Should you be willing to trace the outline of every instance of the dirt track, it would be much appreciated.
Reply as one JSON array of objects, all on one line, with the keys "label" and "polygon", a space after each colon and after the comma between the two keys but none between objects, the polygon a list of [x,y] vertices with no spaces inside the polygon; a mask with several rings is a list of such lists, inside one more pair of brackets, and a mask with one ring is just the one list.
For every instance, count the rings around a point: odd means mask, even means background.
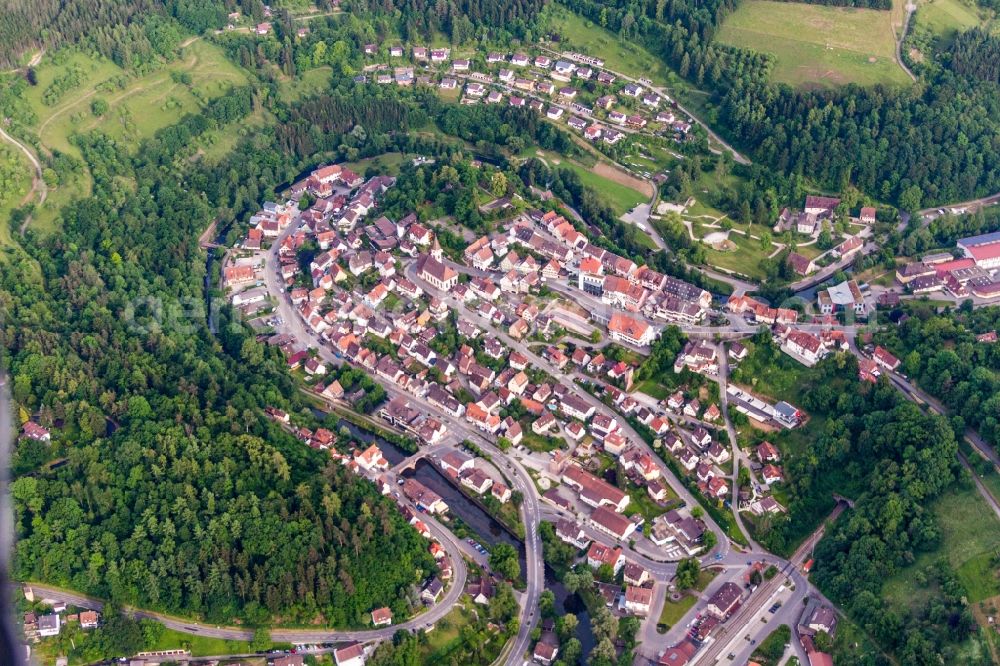
[{"label": "dirt track", "polygon": [[652,183],[629,174],[605,162],[599,161],[591,170],[596,174],[609,180],[636,190],[650,198],[654,195],[655,189]]}]

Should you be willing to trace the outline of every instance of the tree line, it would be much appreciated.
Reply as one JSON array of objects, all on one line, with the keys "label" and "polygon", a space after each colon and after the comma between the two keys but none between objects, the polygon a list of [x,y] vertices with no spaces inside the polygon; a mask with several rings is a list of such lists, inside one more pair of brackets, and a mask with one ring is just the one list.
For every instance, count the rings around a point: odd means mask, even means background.
[{"label": "tree line", "polygon": [[884,328],[875,339],[898,355],[902,363],[902,371],[912,378],[924,389],[936,397],[957,416],[956,427],[960,432],[966,426],[972,427],[991,445],[1000,450],[1000,377],[1000,347],[995,344],[977,342],[976,335],[997,330],[1000,325],[1000,308],[991,307],[972,309],[969,302],[957,310],[938,314],[932,309],[916,305],[908,310],[910,316],[898,326]]}]

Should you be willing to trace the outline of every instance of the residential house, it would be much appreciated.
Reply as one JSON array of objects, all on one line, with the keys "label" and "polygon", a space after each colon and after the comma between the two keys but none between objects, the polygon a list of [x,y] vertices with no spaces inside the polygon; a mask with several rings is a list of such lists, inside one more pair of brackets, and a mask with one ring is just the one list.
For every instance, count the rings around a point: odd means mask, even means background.
[{"label": "residential house", "polygon": [[742,590],[737,584],[730,582],[726,582],[712,595],[706,607],[706,611],[721,619],[727,618],[731,612],[735,609],[741,600],[742,596]]},{"label": "residential house", "polygon": [[590,518],[597,529],[617,539],[622,540],[626,539],[635,532],[637,526],[632,520],[614,511],[603,506],[600,506],[593,511]]},{"label": "residential house", "polygon": [[371,618],[373,626],[377,627],[384,626],[388,626],[392,624],[392,611],[387,606],[373,610],[371,613]]},{"label": "residential house", "polygon": [[364,666],[365,662],[365,655],[363,645],[358,642],[352,642],[334,650],[334,659],[337,666]]},{"label": "residential house", "polygon": [[595,541],[590,544],[587,554],[587,564],[593,569],[597,569],[606,564],[611,567],[616,575],[624,564],[624,560],[621,547],[612,547]]},{"label": "residential house", "polygon": [[647,588],[628,585],[625,591],[625,609],[632,614],[644,616],[648,615],[652,598],[652,588]]}]

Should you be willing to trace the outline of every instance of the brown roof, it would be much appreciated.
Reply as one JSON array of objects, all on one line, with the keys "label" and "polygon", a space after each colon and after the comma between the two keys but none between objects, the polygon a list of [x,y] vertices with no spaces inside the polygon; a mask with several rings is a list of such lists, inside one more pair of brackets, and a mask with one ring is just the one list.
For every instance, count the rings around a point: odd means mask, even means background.
[{"label": "brown roof", "polygon": [[338,663],[362,656],[364,653],[362,643],[354,642],[335,650],[334,654],[337,662]]},{"label": "brown roof", "polygon": [[638,587],[630,585],[626,587],[625,598],[627,602],[637,603],[647,605],[651,602],[652,596],[652,589],[648,588]]},{"label": "brown roof", "polygon": [[373,623],[377,624],[382,622],[391,621],[392,617],[392,611],[387,607],[372,610],[371,614]]},{"label": "brown roof", "polygon": [[734,607],[741,597],[741,590],[739,586],[731,582],[725,582],[710,598],[709,603],[715,606],[724,613],[728,613]]}]

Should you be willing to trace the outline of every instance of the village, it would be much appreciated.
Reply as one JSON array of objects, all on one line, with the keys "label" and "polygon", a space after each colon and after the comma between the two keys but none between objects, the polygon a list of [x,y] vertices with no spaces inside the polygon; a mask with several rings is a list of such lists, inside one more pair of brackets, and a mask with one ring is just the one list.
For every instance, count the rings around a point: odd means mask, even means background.
[{"label": "village", "polygon": [[[323,427],[311,428],[274,406],[267,415],[307,445],[374,483],[424,539],[439,569],[425,580],[419,597],[430,612],[397,619],[388,607],[370,609],[371,632],[432,622],[461,596],[486,606],[504,580],[490,571],[488,550],[475,540],[455,537],[448,505],[440,494],[411,475],[419,461],[431,462],[450,486],[529,543],[540,522],[522,522],[520,512],[553,525],[556,538],[577,550],[577,564],[594,572],[594,590],[615,615],[639,617],[647,646],[664,645],[661,615],[683,597],[673,582],[679,561],[705,559],[714,576],[686,624],[669,627],[667,647],[647,656],[662,664],[682,664],[722,647],[727,619],[764,611],[765,590],[771,616],[790,617],[794,599],[810,600],[810,613],[824,613],[802,577],[809,565],[804,551],[778,573],[778,558],[737,563],[748,537],[742,524],[725,517],[732,511],[752,524],[785,514],[783,452],[768,439],[747,442],[729,420],[735,414],[765,433],[797,430],[811,417],[799,407],[729,381],[751,352],[744,340],[765,330],[783,354],[807,368],[836,352],[858,352],[860,379],[873,382],[901,365],[885,348],[865,344],[859,327],[893,296],[849,279],[815,291],[815,303],[785,307],[739,292],[725,298],[600,246],[583,223],[557,206],[497,200],[495,210],[509,211],[487,235],[468,236],[462,250],[440,243],[440,221],[421,219],[415,211],[393,220],[380,212],[380,203],[397,182],[391,174],[357,174],[344,164],[321,166],[289,188],[286,201],[265,203],[250,219],[246,234],[226,252],[220,287],[264,343],[281,351],[288,368],[320,406],[351,417],[356,426],[412,443],[403,460],[392,464],[378,443],[365,443]],[[900,271],[899,282],[915,293],[914,282],[934,274],[944,284],[986,279],[993,236],[960,241],[969,258],[931,258]],[[677,380],[639,380],[643,365],[669,328],[686,336],[668,370]],[[804,213],[783,212],[778,224],[817,225],[838,207],[835,199],[807,196]],[[841,265],[865,247],[864,231],[836,245],[823,272]],[[354,640],[336,650],[337,663],[362,664],[374,645]],[[546,630],[532,648],[535,661],[547,665],[557,658],[560,642]],[[47,443],[52,434],[32,419],[22,427],[22,438]],[[858,224],[871,224],[871,210],[862,210]],[[817,278],[815,263],[796,273]],[[802,637],[814,622],[804,616]]]},{"label": "village", "polygon": [[671,100],[638,81],[624,80],[620,76],[605,70],[602,59],[575,52],[557,53],[540,46],[512,53],[476,52],[472,57],[454,58],[450,49],[414,45],[370,43],[363,47],[366,58],[381,61],[365,65],[365,72],[357,77],[357,81],[404,86],[419,85],[438,87],[443,94],[459,93],[462,104],[507,104],[513,107],[528,107],[554,121],[558,121],[592,142],[614,145],[631,133],[658,133],[683,141],[693,123],[674,107]]},{"label": "village", "polygon": [[[659,399],[636,389],[635,372],[666,326],[679,326],[688,331],[713,331],[707,320],[715,315],[748,334],[768,326],[784,353],[806,366],[849,345],[836,317],[841,311],[864,312],[866,298],[852,281],[840,287],[861,306],[837,296],[836,304],[803,325],[799,310],[776,308],[743,294],[715,307],[709,292],[602,249],[561,214],[530,209],[501,223],[495,233],[472,240],[460,255],[446,255],[433,227],[412,214],[395,221],[378,213],[379,200],[395,183],[389,175],[363,178],[341,166],[331,164],[292,186],[288,202],[268,204],[253,218],[247,236],[229,253],[222,279],[234,305],[276,331],[262,338],[283,351],[290,370],[300,373],[309,391],[330,404],[369,413],[420,445],[413,459],[428,458],[470,501],[488,498],[502,506],[538,489],[541,516],[595,573],[609,571],[620,583],[594,582],[613,612],[639,616],[654,633],[669,578],[663,563],[699,556],[730,537],[713,531],[700,517],[735,504],[740,512],[759,517],[787,511],[769,490],[785,481],[780,450],[767,440],[749,449],[736,449],[752,480],[740,486],[722,403],[764,428],[797,429],[809,416],[791,403],[769,400],[719,379],[722,372],[746,359],[748,349],[736,339],[727,345],[692,337],[675,358],[673,372],[702,377],[723,394],[681,388]],[[396,498],[409,521],[428,538],[431,516],[447,520],[448,507],[437,493],[404,474],[412,459],[391,467],[377,446],[341,451],[335,437],[295,428],[286,413],[274,413],[310,446],[321,449]],[[661,656],[665,665],[712,642],[711,632],[746,601],[746,588],[727,582],[711,594],[707,614]],[[479,456],[481,440],[515,459],[528,470],[535,489],[521,487],[509,477],[511,467]],[[899,365],[881,348],[861,370],[870,380]],[[546,665],[555,659],[559,646],[548,631],[535,645],[535,660]],[[450,579],[450,558],[442,557],[440,574],[427,581],[428,598],[434,600]],[[466,593],[485,602],[495,581],[487,577],[467,583]],[[298,250],[310,242],[318,249],[307,266],[300,265]],[[376,380],[368,386],[346,368],[357,368]],[[307,193],[316,200],[300,212],[296,202]],[[373,626],[387,620],[373,608]],[[432,540],[436,556],[445,549]],[[828,296],[818,294],[818,310]]]}]

